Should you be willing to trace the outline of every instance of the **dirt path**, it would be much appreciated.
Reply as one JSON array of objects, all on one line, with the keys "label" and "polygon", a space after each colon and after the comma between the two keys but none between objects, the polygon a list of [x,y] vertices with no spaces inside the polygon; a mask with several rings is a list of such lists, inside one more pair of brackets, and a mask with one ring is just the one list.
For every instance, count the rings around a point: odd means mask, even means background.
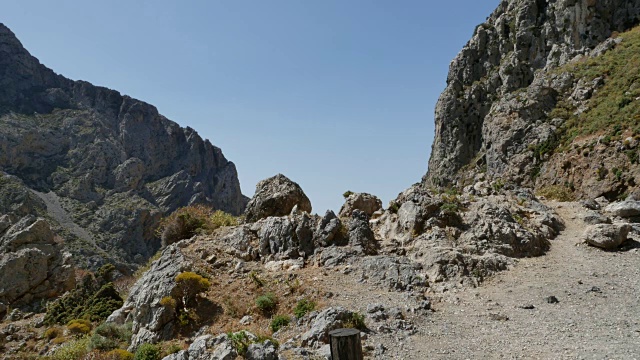
[{"label": "dirt path", "polygon": [[[566,229],[552,243],[551,249],[546,256],[522,260],[511,270],[499,274],[478,288],[443,297],[443,302],[435,306],[438,311],[421,327],[420,334],[413,339],[417,346],[427,351],[431,359],[501,358],[512,359],[640,359],[640,252],[638,247],[618,252],[607,252],[578,243],[585,226],[579,215],[584,210],[576,203],[551,203],[565,221]],[[555,296],[559,302],[554,304],[546,302],[549,296]]]},{"label": "dirt path", "polygon": [[[545,256],[520,260],[516,266],[491,278],[479,288],[444,294],[433,299],[435,312],[430,315],[411,318],[418,330],[414,336],[406,337],[395,334],[374,334],[365,342],[370,345],[384,344],[388,351],[376,358],[387,359],[640,359],[640,250],[636,241],[624,251],[607,252],[578,243],[585,226],[580,215],[584,211],[578,203],[549,203],[565,220],[566,228],[552,243],[551,249]],[[331,299],[332,303],[365,311],[368,304],[377,303],[402,307],[408,304],[406,294],[382,291],[376,291],[336,271],[329,271],[320,282],[342,290],[340,296]],[[550,296],[557,298],[558,303],[547,303]]]}]

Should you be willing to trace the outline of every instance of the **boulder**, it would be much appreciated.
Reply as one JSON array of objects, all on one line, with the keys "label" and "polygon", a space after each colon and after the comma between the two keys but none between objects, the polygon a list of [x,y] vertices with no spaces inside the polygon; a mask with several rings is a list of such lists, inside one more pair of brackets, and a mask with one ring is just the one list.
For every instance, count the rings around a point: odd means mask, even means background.
[{"label": "boulder", "polygon": [[189,269],[189,263],[180,250],[181,242],[169,246],[163,251],[161,257],[153,263],[151,267],[133,286],[126,301],[121,308],[109,316],[107,322],[121,324],[132,322],[132,335],[130,350],[134,351],[138,346],[144,343],[156,343],[163,340],[168,340],[173,337],[175,329],[175,311],[159,304],[161,299],[168,296],[175,296],[176,283],[175,279],[177,275]]},{"label": "boulder", "polygon": [[615,249],[627,240],[627,236],[632,227],[628,224],[599,224],[588,226],[583,235],[584,240],[591,245],[605,249]]},{"label": "boulder", "polygon": [[350,217],[354,210],[359,210],[371,217],[374,213],[382,208],[382,204],[381,200],[377,197],[373,195],[366,193],[354,193],[349,195],[341,208],[339,215],[341,218],[346,217]]},{"label": "boulder", "polygon": [[609,204],[604,210],[616,216],[623,217],[631,217],[640,216],[640,201],[630,200],[625,200],[625,201]]},{"label": "boulder", "polygon": [[374,255],[378,252],[379,245],[375,238],[375,236],[369,225],[369,216],[362,211],[358,210],[354,210],[349,223],[349,230],[348,232],[349,244],[357,248],[367,255]]},{"label": "boulder", "polygon": [[344,240],[346,234],[341,234],[342,224],[341,220],[337,217],[333,211],[328,210],[322,218],[317,227],[314,234],[314,242],[316,246],[324,247],[340,243]]},{"label": "boulder", "polygon": [[427,284],[425,276],[420,273],[422,269],[421,265],[403,257],[383,256],[378,256],[363,259],[362,267],[362,278],[367,280],[370,283],[385,287],[390,290],[403,291],[409,291],[418,288],[424,288]]},{"label": "boulder", "polygon": [[267,340],[263,343],[254,343],[249,345],[244,359],[251,360],[277,360],[278,357],[275,345],[269,340]]},{"label": "boulder", "polygon": [[301,336],[302,346],[309,347],[313,347],[317,348],[329,342],[329,331],[340,328],[352,317],[352,312],[342,307],[330,307],[319,312],[312,320],[309,330]]},{"label": "boulder", "polygon": [[245,212],[246,221],[250,222],[254,222],[270,216],[282,216],[289,215],[295,206],[298,205],[298,210],[310,213],[312,209],[310,201],[298,184],[281,174],[275,176],[261,181],[256,186],[256,193],[247,205]]},{"label": "boulder", "polygon": [[26,305],[42,299],[47,299],[61,295],[75,286],[74,272],[71,263],[71,255],[62,251],[61,245],[57,243],[47,221],[33,216],[25,216],[16,223],[8,228],[5,233],[0,239],[0,302],[12,306]]},{"label": "boulder", "polygon": [[231,360],[236,359],[237,353],[230,338],[226,333],[215,337],[211,335],[203,335],[196,338],[187,350],[183,350],[165,357],[162,360],[208,360],[212,359],[221,360]]}]

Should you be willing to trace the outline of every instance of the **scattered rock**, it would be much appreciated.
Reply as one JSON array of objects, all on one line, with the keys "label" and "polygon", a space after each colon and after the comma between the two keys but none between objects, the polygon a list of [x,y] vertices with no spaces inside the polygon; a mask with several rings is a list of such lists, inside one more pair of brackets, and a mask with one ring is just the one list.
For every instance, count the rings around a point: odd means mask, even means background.
[{"label": "scattered rock", "polygon": [[531,304],[526,304],[524,305],[518,306],[522,309],[530,310],[535,309],[535,306]]},{"label": "scattered rock", "polygon": [[640,216],[640,201],[628,200],[624,201],[610,204],[604,210],[616,216],[623,217],[622,218]]},{"label": "scattered rock", "polygon": [[278,357],[275,345],[269,340],[267,340],[262,343],[256,343],[250,344],[247,350],[245,357],[248,360],[277,360]]},{"label": "scattered rock", "polygon": [[598,224],[588,226],[583,235],[584,240],[591,245],[605,249],[615,249],[625,241],[627,240],[627,236],[631,229],[630,224]]},{"label": "scattered rock", "polygon": [[330,307],[319,312],[312,320],[309,330],[304,333],[301,338],[302,346],[309,347],[313,347],[317,348],[329,342],[329,331],[342,327],[347,320],[351,318],[352,312],[342,307]]},{"label": "scattered rock", "polygon": [[559,300],[554,296],[550,296],[546,298],[545,297],[546,302],[550,304],[555,304],[559,303]]}]

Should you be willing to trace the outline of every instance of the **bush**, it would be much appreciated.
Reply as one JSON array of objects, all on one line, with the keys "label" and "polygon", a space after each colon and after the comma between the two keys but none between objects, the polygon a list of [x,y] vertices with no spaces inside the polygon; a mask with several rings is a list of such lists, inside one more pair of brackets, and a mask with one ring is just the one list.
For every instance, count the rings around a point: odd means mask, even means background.
[{"label": "bush", "polygon": [[92,350],[97,349],[103,351],[112,350],[124,345],[128,345],[132,335],[131,328],[131,322],[124,325],[118,325],[110,323],[103,323],[96,328],[93,335],[91,337],[89,343],[89,349]]},{"label": "bush", "polygon": [[213,225],[213,228],[210,227],[210,230],[221,227],[228,226],[235,226],[239,224],[238,218],[221,210],[215,211],[211,217],[211,225]]},{"label": "bush", "polygon": [[355,312],[354,311],[346,321],[344,325],[345,328],[353,328],[357,329],[362,330],[366,329],[365,318],[362,314]]},{"label": "bush", "polygon": [[53,328],[49,328],[44,332],[43,337],[49,340],[51,340],[61,335],[61,333],[59,329],[55,327],[51,327]]},{"label": "bush", "polygon": [[211,285],[209,280],[193,272],[183,272],[176,276],[175,280],[177,285],[178,291],[180,291],[182,295],[183,306],[186,308],[196,298],[197,294],[206,291]]},{"label": "bush", "polygon": [[283,327],[289,325],[290,321],[290,320],[289,316],[283,315],[278,315],[273,318],[271,322],[270,327],[273,332],[276,332]]},{"label": "bush", "polygon": [[134,354],[126,350],[120,349],[115,349],[106,353],[109,359],[118,360],[133,360],[134,358]]},{"label": "bush", "polygon": [[202,232],[210,232],[222,226],[233,226],[238,224],[238,218],[219,210],[215,211],[210,207],[203,205],[193,205],[178,209],[167,217],[161,220],[160,225],[157,232],[161,238],[163,247],[184,239],[188,239]]},{"label": "bush", "polygon": [[251,343],[250,339],[248,337],[244,331],[234,333],[230,332],[227,335],[231,341],[238,355],[243,356],[246,354],[248,347]]},{"label": "bush", "polygon": [[256,298],[256,305],[263,313],[267,314],[272,312],[276,309],[277,303],[275,295],[272,293],[267,293]]},{"label": "bush", "polygon": [[170,296],[166,296],[161,299],[159,303],[161,306],[171,308],[176,309],[177,305],[177,301],[172,297]]},{"label": "bush", "polygon": [[73,340],[63,345],[55,351],[51,358],[53,360],[75,360],[84,358],[88,352],[87,347],[89,339],[85,337],[85,338]]},{"label": "bush", "polygon": [[300,302],[299,300],[294,309],[294,314],[297,318],[301,318],[308,313],[314,310],[315,310],[316,304],[315,302],[310,300],[304,299],[300,300]]},{"label": "bush", "polygon": [[82,319],[75,319],[71,321],[67,324],[67,328],[70,333],[76,336],[79,336],[88,334],[91,330],[91,324],[89,321]]},{"label": "bush", "polygon": [[546,186],[539,189],[538,194],[545,197],[545,198],[564,202],[571,201],[575,201],[575,196],[570,188],[564,186],[558,185],[549,185],[551,186]]},{"label": "bush", "polygon": [[98,322],[104,320],[114,311],[122,307],[123,301],[116,290],[111,281],[111,273],[115,269],[112,264],[107,264],[98,270],[94,275],[89,273],[83,277],[81,281],[77,284],[75,289],[47,305],[47,309],[44,321],[47,325],[58,324],[64,324],[74,319],[85,318]]},{"label": "bush", "polygon": [[160,360],[160,348],[156,345],[146,343],[141,345],[140,345],[135,354],[134,360]]},{"label": "bush", "polygon": [[354,194],[355,193],[351,191],[347,191],[343,193],[343,197],[346,199],[350,196]]}]

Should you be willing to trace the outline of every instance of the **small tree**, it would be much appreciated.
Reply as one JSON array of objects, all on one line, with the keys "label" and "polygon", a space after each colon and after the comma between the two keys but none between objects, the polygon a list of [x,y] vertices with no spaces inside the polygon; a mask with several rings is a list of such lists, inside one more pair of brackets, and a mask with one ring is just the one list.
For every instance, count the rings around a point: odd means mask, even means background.
[{"label": "small tree", "polygon": [[176,280],[178,290],[182,297],[182,303],[186,311],[189,306],[196,298],[198,294],[206,291],[211,285],[209,280],[193,272],[183,272],[176,276],[175,280]]}]

